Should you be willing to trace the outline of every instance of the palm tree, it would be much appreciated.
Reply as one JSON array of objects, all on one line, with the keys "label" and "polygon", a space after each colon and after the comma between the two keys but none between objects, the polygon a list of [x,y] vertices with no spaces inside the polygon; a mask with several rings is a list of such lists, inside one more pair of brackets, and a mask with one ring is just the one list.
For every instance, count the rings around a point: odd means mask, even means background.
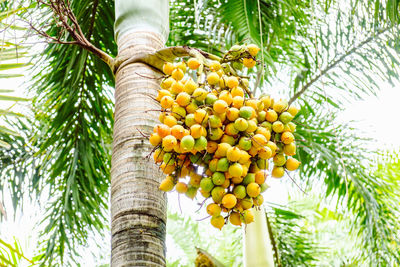
[{"label": "palm tree", "polygon": [[[115,2],[116,19],[114,15],[114,0],[70,0],[70,6],[76,21],[68,20],[74,28],[69,32],[59,27],[46,2],[25,18],[38,32],[55,42],[47,46],[42,56],[37,58],[34,82],[30,90],[34,93],[33,110],[35,114],[32,149],[22,154],[37,162],[30,183],[36,193],[48,188],[51,197],[44,222],[42,250],[44,262],[63,261],[63,255],[75,255],[77,246],[84,244],[89,232],[107,228],[107,203],[111,164],[111,199],[113,247],[112,262],[116,265],[128,262],[165,264],[165,251],[164,240],[166,212],[165,196],[157,191],[158,172],[150,162],[143,160],[150,148],[138,130],[147,132],[156,121],[155,113],[144,112],[155,107],[149,98],[157,89],[157,74],[147,65],[140,63],[121,65],[116,74],[115,113],[113,117],[113,60],[108,54],[117,55],[117,63],[139,54],[151,52],[163,47],[167,30],[166,1]],[[387,244],[400,242],[394,237],[395,229],[386,227],[387,224],[396,225],[396,219],[392,215],[399,209],[394,205],[386,206],[385,199],[390,193],[386,181],[368,171],[371,166],[370,154],[360,148],[364,143],[349,126],[338,124],[333,114],[341,109],[340,103],[343,99],[360,98],[367,94],[376,93],[377,79],[398,80],[398,67],[393,64],[399,60],[396,43],[398,35],[397,18],[397,6],[385,5],[383,1],[358,1],[348,3],[343,1],[233,1],[170,1],[170,18],[171,31],[166,45],[190,45],[218,55],[233,43],[249,41],[262,47],[261,59],[264,65],[248,75],[254,78],[255,93],[268,91],[290,97],[304,108],[296,120],[299,124],[297,139],[301,140],[298,155],[302,162],[300,187],[310,190],[311,185],[318,183],[327,197],[334,196],[356,216],[354,228],[364,240],[364,251],[372,251],[371,257],[360,256],[365,263],[376,265],[399,260],[394,247]],[[11,166],[19,167],[22,161],[3,162],[2,175],[18,175]],[[116,42],[112,41],[114,21],[116,24]],[[62,44],[76,41],[78,37],[81,46]],[[282,86],[282,76],[289,81]],[[111,143],[113,141],[113,155],[111,160]],[[84,36],[78,34],[74,35],[79,28]],[[42,20],[34,21],[39,16]]]}]

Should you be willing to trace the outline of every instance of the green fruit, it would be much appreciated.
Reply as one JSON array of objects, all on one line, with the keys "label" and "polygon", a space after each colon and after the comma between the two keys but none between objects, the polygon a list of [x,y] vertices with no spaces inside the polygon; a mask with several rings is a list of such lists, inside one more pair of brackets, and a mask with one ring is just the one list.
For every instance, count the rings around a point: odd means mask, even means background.
[{"label": "green fruit", "polygon": [[204,156],[203,157],[203,161],[205,164],[209,164],[212,159],[213,159],[213,155],[212,154],[208,154],[208,153]]},{"label": "green fruit", "polygon": [[172,111],[172,116],[173,116],[177,119],[179,120],[183,118],[185,118],[186,114],[186,112],[185,108],[184,108],[180,106],[176,106],[174,107],[173,107],[171,111]]},{"label": "green fruit", "polygon": [[206,104],[209,105],[213,105],[216,100],[218,100],[218,97],[215,95],[211,93],[209,93],[206,98],[205,101]]},{"label": "green fruit", "polygon": [[260,111],[258,114],[257,119],[258,123],[261,123],[265,121],[266,117],[266,112],[264,111]]},{"label": "green fruit", "polygon": [[252,107],[248,106],[244,106],[240,108],[239,112],[239,116],[247,120],[249,120],[251,118],[254,111],[254,109]]},{"label": "green fruit", "polygon": [[249,197],[247,197],[243,199],[242,198],[241,202],[240,202],[243,208],[244,209],[246,210],[251,208],[253,205],[253,199]]},{"label": "green fruit", "polygon": [[227,158],[222,158],[218,160],[217,167],[217,171],[222,172],[228,171],[229,167],[229,162]]},{"label": "green fruit", "polygon": [[212,198],[215,203],[221,203],[222,199],[225,194],[225,189],[219,186],[212,188],[211,194]]},{"label": "green fruit", "polygon": [[197,153],[193,155],[192,153],[189,157],[192,163],[197,163],[201,161],[202,155],[203,154]]},{"label": "green fruit", "polygon": [[[207,141],[206,137],[202,136],[195,140],[194,148],[198,151],[201,151],[206,149],[207,145]],[[183,139],[188,136],[183,137],[181,142],[182,144]]]},{"label": "green fruit", "polygon": [[241,71],[243,68],[243,64],[237,61],[235,61],[232,63],[232,67],[237,70]]},{"label": "green fruit", "polygon": [[248,151],[252,147],[252,143],[250,138],[246,137],[241,137],[239,140],[238,147],[243,150]]},{"label": "green fruit", "polygon": [[186,191],[185,195],[191,199],[194,199],[195,195],[196,196],[198,188],[191,186],[189,186],[187,191]]},{"label": "green fruit", "polygon": [[190,127],[195,124],[196,124],[195,117],[194,119],[194,114],[188,114],[185,118],[185,126],[186,124],[189,128]]},{"label": "green fruit", "polygon": [[260,185],[261,193],[268,189],[270,187],[265,183],[264,183]]},{"label": "green fruit", "polygon": [[294,117],[295,116],[293,116],[288,112],[282,112],[284,113],[280,114],[279,119],[282,123],[286,124],[290,122]]},{"label": "green fruit", "polygon": [[219,172],[215,172],[212,176],[212,182],[216,185],[222,185],[225,181],[225,175],[223,173]]},{"label": "green fruit", "polygon": [[180,147],[185,150],[188,151],[192,150],[195,144],[195,140],[194,139],[191,135],[187,135],[182,138],[180,143]]},{"label": "green fruit", "polygon": [[246,119],[242,118],[239,118],[235,120],[234,124],[234,128],[239,131],[245,131],[248,127],[248,123]]},{"label": "green fruit", "polygon": [[221,139],[221,143],[227,143],[231,145],[232,146],[234,146],[236,143],[236,139],[232,136],[224,134]]},{"label": "green fruit", "polygon": [[209,120],[211,128],[218,128],[222,126],[222,124],[221,120],[218,116],[214,115],[210,115],[212,116],[209,116]]},{"label": "green fruit", "polygon": [[246,196],[246,187],[242,185],[238,185],[234,188],[233,192],[236,198],[241,199],[245,198]]},{"label": "green fruit", "polygon": [[203,178],[200,183],[200,187],[203,191],[208,192],[210,192],[214,187],[214,185],[211,178],[207,177],[208,178]]},{"label": "green fruit", "polygon": [[268,160],[260,159],[259,158],[256,162],[259,169],[268,169],[268,165],[269,166]]},{"label": "green fruit", "polygon": [[244,178],[242,182],[243,185],[247,185],[251,183],[254,183],[255,181],[255,174],[253,173],[248,173]]},{"label": "green fruit", "polygon": [[175,159],[173,158],[173,154],[171,153],[165,153],[163,157],[163,161],[168,165],[173,165],[175,163]]},{"label": "green fruit", "polygon": [[259,125],[267,129],[271,132],[272,130],[272,124],[270,122],[266,121],[263,122]]},{"label": "green fruit", "polygon": [[296,124],[292,122],[290,122],[288,123],[288,127],[289,127],[291,132],[294,133],[296,129]]},{"label": "green fruit", "polygon": [[211,128],[210,131],[209,135],[209,139],[213,141],[216,141],[220,139],[224,133],[221,128]]},{"label": "green fruit", "polygon": [[284,154],[276,154],[273,159],[274,165],[277,166],[283,166],[286,162],[286,158]]}]

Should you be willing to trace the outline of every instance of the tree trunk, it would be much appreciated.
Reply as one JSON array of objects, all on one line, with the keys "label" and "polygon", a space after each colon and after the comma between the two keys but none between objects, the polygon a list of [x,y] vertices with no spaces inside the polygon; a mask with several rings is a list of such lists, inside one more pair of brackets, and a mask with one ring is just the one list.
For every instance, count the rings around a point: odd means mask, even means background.
[{"label": "tree trunk", "polygon": [[263,207],[258,210],[253,207],[252,211],[254,215],[254,222],[247,225],[244,231],[244,247],[243,245],[244,253],[244,267],[274,267],[274,261],[271,242],[269,234],[265,215],[265,211]]},{"label": "tree trunk", "polygon": [[[157,112],[146,112],[146,110],[159,109],[159,105],[149,96],[156,96],[159,86],[159,80],[154,78],[161,76],[145,64],[136,63],[127,65],[117,71],[116,78],[115,101],[115,115],[111,178],[111,212],[112,220],[111,225],[112,243],[111,266],[165,266],[166,201],[166,195],[158,189],[162,176],[157,166],[153,163],[152,158],[146,159],[152,148],[148,141],[138,130],[148,134],[158,120]],[[116,35],[119,57],[127,57],[152,52],[164,47],[168,25],[168,0],[125,1],[116,1]]]}]

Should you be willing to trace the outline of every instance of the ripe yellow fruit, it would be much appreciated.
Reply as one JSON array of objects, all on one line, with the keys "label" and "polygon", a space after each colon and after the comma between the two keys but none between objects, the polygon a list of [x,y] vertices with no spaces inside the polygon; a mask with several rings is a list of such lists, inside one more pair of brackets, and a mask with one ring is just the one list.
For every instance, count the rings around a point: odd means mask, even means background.
[{"label": "ripe yellow fruit", "polygon": [[274,166],[274,167],[272,171],[272,177],[279,178],[283,177],[285,172],[284,173],[284,168],[279,166]]},{"label": "ripe yellow fruit", "polygon": [[243,61],[243,65],[248,68],[250,69],[252,68],[256,65],[256,61],[254,59],[250,58],[244,58]]},{"label": "ripe yellow fruit", "polygon": [[253,119],[248,121],[248,126],[246,130],[244,131],[247,133],[252,133],[257,130],[258,126],[256,121]]},{"label": "ripe yellow fruit", "polygon": [[170,127],[172,127],[177,124],[177,121],[175,117],[170,115],[166,116],[164,120],[164,124]]},{"label": "ripe yellow fruit", "polygon": [[194,70],[198,69],[201,64],[198,59],[195,58],[191,58],[189,59],[187,64],[190,69]]},{"label": "ripe yellow fruit", "polygon": [[230,123],[226,125],[225,128],[225,133],[228,135],[232,136],[236,136],[239,132],[236,128],[234,123]]},{"label": "ripe yellow fruit", "polygon": [[240,97],[244,98],[244,90],[241,88],[239,87],[235,87],[231,89],[231,93],[232,97],[240,96]]},{"label": "ripe yellow fruit", "polygon": [[194,118],[197,123],[201,124],[205,122],[207,122],[208,118],[208,113],[203,109],[199,109],[194,112]]},{"label": "ripe yellow fruit", "polygon": [[235,76],[229,76],[227,79],[226,83],[229,88],[231,89],[237,87],[239,84],[238,78]]},{"label": "ripe yellow fruit", "polygon": [[235,121],[239,116],[239,110],[236,108],[232,107],[230,108],[226,111],[226,115],[228,119],[228,120],[233,121]]},{"label": "ripe yellow fruit", "polygon": [[257,197],[260,194],[261,190],[259,184],[258,184],[254,182],[249,184],[248,184],[246,188],[246,191],[249,196],[255,198],[253,197]]},{"label": "ripe yellow fruit", "polygon": [[188,106],[191,101],[190,95],[188,93],[184,92],[180,92],[177,96],[176,99],[176,103],[183,107]]},{"label": "ripe yellow fruit", "polygon": [[264,146],[267,145],[268,141],[264,135],[260,134],[255,134],[252,138],[252,144],[255,148],[259,148]]},{"label": "ripe yellow fruit", "polygon": [[220,70],[221,66],[221,64],[217,61],[212,61],[209,67],[211,71],[216,72]]},{"label": "ripe yellow fruit", "polygon": [[272,157],[273,152],[272,151],[268,146],[264,146],[260,148],[257,153],[258,153],[258,156],[262,159],[266,160]]},{"label": "ripe yellow fruit", "polygon": [[267,175],[268,174],[266,170],[261,170],[257,172],[256,171],[255,178],[255,182],[260,185],[264,183],[266,179]]},{"label": "ripe yellow fruit", "polygon": [[204,101],[206,98],[208,93],[205,89],[201,88],[196,88],[198,89],[195,89],[192,95],[195,100],[200,101]]},{"label": "ripe yellow fruit", "polygon": [[287,111],[294,117],[295,116],[296,116],[299,110],[298,108],[292,105],[290,106],[289,107]]},{"label": "ripe yellow fruit", "polygon": [[296,153],[296,146],[294,142],[293,142],[289,144],[284,146],[283,151],[286,155],[290,156],[294,156]]},{"label": "ripe yellow fruit", "polygon": [[292,171],[296,170],[299,166],[300,165],[300,161],[297,160],[293,158],[289,158],[286,162],[285,166],[287,170]]},{"label": "ripe yellow fruit", "polygon": [[253,44],[249,44],[248,46],[247,44],[247,49],[249,52],[251,56],[256,57],[256,56],[260,50],[260,49],[257,45]]},{"label": "ripe yellow fruit", "polygon": [[152,133],[150,136],[149,141],[151,145],[156,146],[161,143],[162,139],[161,136],[160,136],[156,133]]},{"label": "ripe yellow fruit", "polygon": [[274,110],[278,113],[280,113],[284,111],[288,106],[288,102],[286,100],[280,99],[280,100],[274,103],[273,106],[273,110]]},{"label": "ripe yellow fruit", "polygon": [[163,72],[167,75],[171,75],[173,71],[175,68],[173,64],[169,62],[165,62],[167,63],[164,63],[163,68]]},{"label": "ripe yellow fruit", "polygon": [[184,90],[184,84],[180,81],[177,81],[173,82],[170,89],[171,93],[176,94],[180,93],[181,92]]},{"label": "ripe yellow fruit", "polygon": [[294,140],[294,135],[290,132],[286,132],[282,133],[281,137],[281,141],[285,144],[287,145],[293,142]]},{"label": "ripe yellow fruit", "polygon": [[177,139],[173,136],[171,135],[167,135],[169,136],[164,137],[162,141],[162,145],[165,151],[167,151],[167,152],[172,150],[177,143]]},{"label": "ripe yellow fruit", "polygon": [[185,183],[181,182],[178,182],[175,186],[176,191],[179,193],[186,193],[188,189],[188,187]]},{"label": "ripe yellow fruit", "polygon": [[221,210],[220,206],[214,203],[212,203],[206,206],[208,207],[206,209],[208,214],[212,216],[215,216],[220,215],[221,211]]},{"label": "ripe yellow fruit", "polygon": [[192,137],[196,139],[199,138],[201,137],[199,136],[207,136],[207,134],[206,129],[202,126],[198,124],[195,124],[190,127],[190,133]]},{"label": "ripe yellow fruit", "polygon": [[174,184],[173,180],[169,178],[165,178],[161,183],[159,187],[159,189],[166,192],[170,191],[174,188]]},{"label": "ripe yellow fruit", "polygon": [[191,95],[198,87],[197,83],[195,82],[191,79],[191,78],[187,80],[184,85],[184,89],[183,90],[187,93]]},{"label": "ripe yellow fruit", "polygon": [[237,162],[240,158],[242,154],[241,155],[241,150],[237,147],[231,147],[227,149],[226,157],[227,157],[229,161],[233,162]]},{"label": "ripe yellow fruit", "polygon": [[219,146],[218,147],[214,154],[216,158],[226,157],[227,153],[227,151],[230,147],[231,149],[231,145],[230,145],[226,143],[221,143],[217,145]]},{"label": "ripe yellow fruit", "polygon": [[230,220],[231,224],[238,226],[241,226],[242,222],[241,221],[240,214],[237,212],[232,212],[229,217],[229,222]]},{"label": "ripe yellow fruit", "polygon": [[214,85],[218,84],[220,79],[219,75],[215,72],[212,72],[207,75],[207,80],[208,84],[213,85]]},{"label": "ripe yellow fruit", "polygon": [[230,92],[225,90],[223,91],[219,94],[219,99],[224,101],[226,102],[228,106],[232,103],[233,99],[231,94],[229,93]]},{"label": "ripe yellow fruit", "polygon": [[243,173],[243,169],[242,165],[238,163],[235,163],[230,166],[228,172],[229,170],[229,174],[233,177],[241,177]]},{"label": "ripe yellow fruit", "polygon": [[156,99],[158,101],[160,101],[163,96],[168,96],[172,97],[172,93],[168,90],[162,89],[158,91],[158,95]]},{"label": "ripe yellow fruit", "polygon": [[283,123],[279,121],[275,121],[272,125],[272,130],[277,133],[282,133],[284,130],[284,125]]},{"label": "ripe yellow fruit", "polygon": [[241,205],[242,206],[244,210],[250,209],[253,205],[253,199],[251,198],[247,197],[245,198],[240,201]]},{"label": "ripe yellow fruit", "polygon": [[171,108],[174,102],[174,99],[170,96],[163,96],[160,101],[160,104],[162,108],[166,109]]},{"label": "ripe yellow fruit", "polygon": [[211,219],[211,224],[215,227],[221,230],[224,225],[225,222],[223,217],[220,215],[216,215],[218,216],[213,216]]},{"label": "ripe yellow fruit", "polygon": [[184,78],[184,73],[182,69],[180,68],[175,68],[172,72],[171,77],[178,81],[181,80],[182,80],[183,76]]},{"label": "ripe yellow fruit", "polygon": [[243,213],[243,219],[245,224],[248,224],[254,221],[254,217],[253,213],[249,210],[244,210]]},{"label": "ripe yellow fruit", "polygon": [[217,113],[221,113],[219,114],[226,112],[228,108],[228,104],[224,101],[222,100],[219,100],[215,101],[213,105],[213,110]]},{"label": "ripe yellow fruit", "polygon": [[232,208],[236,205],[237,201],[236,197],[232,194],[227,194],[222,198],[222,202],[223,206],[227,208],[227,209],[231,209]]},{"label": "ripe yellow fruit", "polygon": [[267,121],[273,123],[271,122],[275,122],[278,118],[278,113],[277,115],[276,111],[269,109],[266,113],[266,119]]}]

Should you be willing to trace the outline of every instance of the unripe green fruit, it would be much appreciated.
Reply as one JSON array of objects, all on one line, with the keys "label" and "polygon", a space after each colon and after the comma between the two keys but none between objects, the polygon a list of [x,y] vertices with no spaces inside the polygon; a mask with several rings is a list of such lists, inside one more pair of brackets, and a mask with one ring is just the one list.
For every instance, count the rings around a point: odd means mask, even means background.
[{"label": "unripe green fruit", "polygon": [[277,166],[283,166],[286,162],[286,158],[284,154],[276,154],[273,159],[274,165]]},{"label": "unripe green fruit", "polygon": [[218,116],[214,115],[210,115],[212,116],[209,116],[209,120],[211,128],[218,128],[222,126],[222,124],[221,120]]},{"label": "unripe green fruit", "polygon": [[219,186],[212,188],[211,194],[212,198],[215,203],[221,203],[222,199],[225,194],[225,189]]},{"label": "unripe green fruit", "polygon": [[205,101],[206,104],[209,105],[213,105],[216,100],[218,100],[218,97],[215,95],[211,93],[209,93],[206,98]]},{"label": "unripe green fruit", "polygon": [[268,160],[260,159],[259,159],[256,161],[258,168],[263,170],[268,169],[269,165],[269,164]]},{"label": "unripe green fruit", "polygon": [[248,122],[243,118],[239,118],[235,120],[234,125],[235,129],[239,131],[245,131],[248,127]]},{"label": "unripe green fruit", "polygon": [[200,183],[200,188],[206,192],[210,192],[214,187],[214,185],[211,178],[207,177],[208,178],[203,178]]},{"label": "unripe green fruit", "polygon": [[225,175],[223,173],[219,172],[215,172],[212,176],[212,178],[213,184],[218,185],[222,185],[225,181]]},{"label": "unripe green fruit", "polygon": [[195,155],[191,154],[189,157],[191,161],[191,162],[196,164],[197,163],[201,160],[202,156],[202,154],[198,153],[194,154]]},{"label": "unripe green fruit", "polygon": [[173,154],[171,153],[165,153],[163,157],[163,161],[168,165],[173,165],[175,163],[175,159],[173,158]]},{"label": "unripe green fruit", "polygon": [[196,124],[196,122],[194,118],[194,114],[188,114],[185,118],[185,125],[189,127],[190,127],[195,124]]},{"label": "unripe green fruit", "polygon": [[266,112],[264,111],[260,111],[258,114],[257,119],[258,123],[261,123],[265,121],[266,117]]},{"label": "unripe green fruit", "polygon": [[238,185],[234,188],[233,192],[236,198],[241,199],[245,198],[246,196],[246,187],[242,185]]},{"label": "unripe green fruit", "polygon": [[254,109],[252,107],[248,106],[244,106],[240,108],[239,112],[239,116],[247,120],[249,120],[251,117],[254,111]]},{"label": "unripe green fruit", "polygon": [[[200,137],[199,138],[195,140],[195,143],[194,148],[198,151],[202,151],[206,149],[207,145],[207,141],[206,137],[202,136]],[[182,139],[183,141],[183,138]]]},{"label": "unripe green fruit", "polygon": [[195,140],[194,139],[191,135],[188,135],[183,137],[180,143],[180,146],[183,150],[188,151],[192,150],[195,144]]},{"label": "unripe green fruit", "polygon": [[194,199],[195,195],[196,196],[198,188],[191,186],[189,186],[187,191],[186,191],[185,195],[191,199]]},{"label": "unripe green fruit", "polygon": [[239,140],[238,147],[243,150],[247,151],[251,148],[252,144],[251,139],[247,137],[241,137]]},{"label": "unripe green fruit", "polygon": [[286,124],[290,122],[294,117],[295,116],[293,116],[288,112],[282,112],[284,113],[280,114],[279,119],[283,124]]},{"label": "unripe green fruit", "polygon": [[209,139],[213,141],[216,141],[220,139],[224,133],[221,128],[211,128],[209,135]]},{"label": "unripe green fruit", "polygon": [[217,167],[217,171],[222,172],[224,172],[228,171],[229,167],[229,162],[227,158],[222,158],[218,160]]},{"label": "unripe green fruit", "polygon": [[242,182],[243,185],[247,185],[251,183],[254,183],[255,181],[255,174],[253,173],[248,173],[244,178]]}]

